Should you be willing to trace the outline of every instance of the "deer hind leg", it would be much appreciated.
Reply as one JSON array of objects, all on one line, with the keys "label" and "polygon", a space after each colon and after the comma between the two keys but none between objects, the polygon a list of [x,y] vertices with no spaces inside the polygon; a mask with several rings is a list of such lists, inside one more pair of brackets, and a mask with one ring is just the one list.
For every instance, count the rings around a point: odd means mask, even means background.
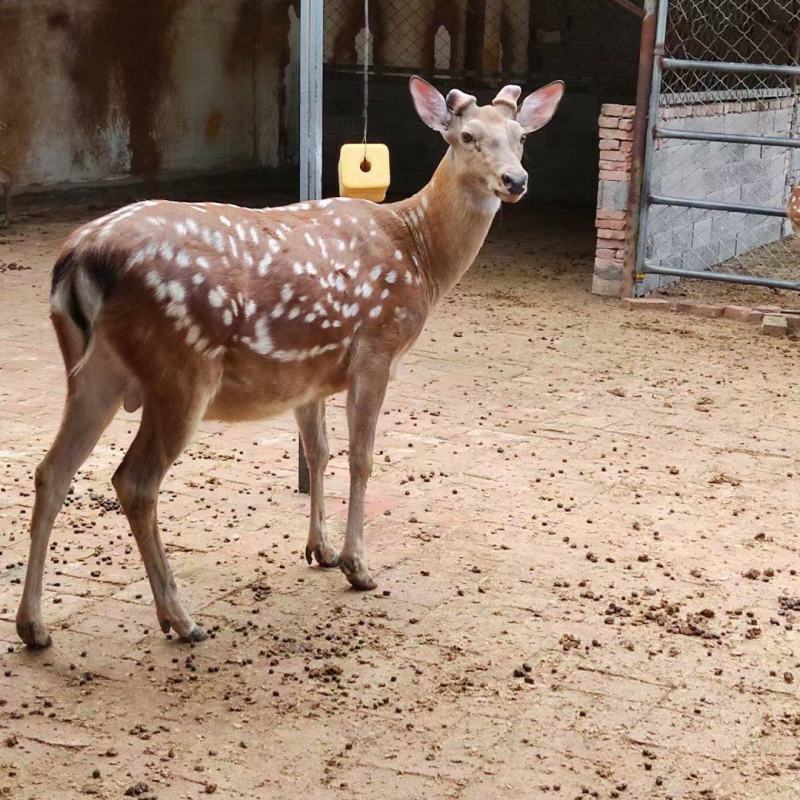
[{"label": "deer hind leg", "polygon": [[[36,492],[30,532],[30,551],[23,593],[16,619],[18,636],[30,647],[44,647],[50,644],[51,638],[42,618],[41,609],[42,582],[48,543],[55,518],[63,503],[75,473],[90,454],[100,436],[112,419],[120,404],[125,383],[125,377],[116,358],[96,340],[86,360],[78,371],[68,376],[68,394],[62,423],[53,444],[36,470],[35,484]],[[58,329],[67,325],[63,320],[55,322],[62,345],[74,332]],[[69,370],[75,353],[64,349],[65,362]]]},{"label": "deer hind leg", "polygon": [[157,511],[157,495],[165,474],[188,442],[199,420],[204,414],[211,393],[206,388],[195,385],[186,391],[178,388],[192,382],[179,380],[169,386],[170,392],[148,394],[145,390],[141,424],[136,436],[112,480],[143,560],[155,601],[157,617],[162,630],[166,633],[173,629],[184,640],[201,641],[207,637],[205,632],[184,609],[178,597],[177,589],[158,530]]},{"label": "deer hind leg", "polygon": [[347,414],[349,433],[350,488],[347,527],[344,546],[340,558],[340,566],[352,586],[357,589],[366,590],[374,589],[377,585],[367,569],[363,546],[363,523],[366,486],[372,471],[374,442],[377,420],[383,401],[389,376],[388,365],[380,358],[362,358],[357,368],[352,370],[347,399]]},{"label": "deer hind leg", "polygon": [[339,556],[328,540],[325,518],[324,503],[324,474],[329,458],[329,454],[325,421],[325,402],[319,401],[303,405],[295,410],[295,416],[300,432],[309,469],[310,483],[310,520],[307,544],[305,553],[307,562],[311,565],[313,556],[321,567],[329,568],[339,565]]}]

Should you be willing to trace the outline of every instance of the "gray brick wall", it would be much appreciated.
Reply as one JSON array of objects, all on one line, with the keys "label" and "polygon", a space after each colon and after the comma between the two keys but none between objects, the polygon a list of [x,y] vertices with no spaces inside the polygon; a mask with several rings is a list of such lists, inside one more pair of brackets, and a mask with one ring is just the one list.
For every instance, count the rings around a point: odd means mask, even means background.
[{"label": "gray brick wall", "polygon": [[[652,189],[654,194],[780,207],[787,201],[789,185],[797,170],[799,154],[780,148],[740,144],[661,140],[653,158]],[[687,269],[703,270],[782,238],[786,233],[783,219],[735,213],[655,206],[651,209],[648,228],[648,258],[661,265]],[[673,129],[780,136],[792,135],[794,98],[670,107],[662,110],[662,122]],[[650,291],[675,279],[661,276],[648,276],[643,291]]]}]

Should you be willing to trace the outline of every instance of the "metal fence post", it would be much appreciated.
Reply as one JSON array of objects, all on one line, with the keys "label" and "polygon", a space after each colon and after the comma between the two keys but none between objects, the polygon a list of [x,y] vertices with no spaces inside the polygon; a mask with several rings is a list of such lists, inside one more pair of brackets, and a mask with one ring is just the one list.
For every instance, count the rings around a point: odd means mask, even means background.
[{"label": "metal fence post", "polygon": [[[322,159],[322,101],[323,79],[323,28],[324,0],[301,0],[300,23],[300,140],[299,157],[300,181],[299,194],[301,200],[321,199]],[[306,494],[309,490],[309,474],[301,437],[298,437],[298,490]]]},{"label": "metal fence post", "polygon": [[637,82],[636,107],[633,136],[632,165],[628,201],[628,217],[629,221],[627,234],[621,293],[621,297],[633,297],[636,278],[636,253],[640,231],[640,209],[645,156],[647,144],[647,133],[648,109],[651,96],[655,42],[657,0],[645,0],[640,39],[639,64]]},{"label": "metal fence post", "polygon": [[634,295],[636,278],[646,257],[653,155],[655,147],[655,130],[657,122],[659,101],[661,90],[661,61],[664,51],[669,5],[669,0],[658,0],[658,10],[656,18],[652,65],[652,75],[644,138],[644,149],[641,167],[641,178],[639,186],[638,213],[635,247],[632,253],[626,253],[627,258],[634,257],[633,268],[628,275],[631,281],[629,297]]}]

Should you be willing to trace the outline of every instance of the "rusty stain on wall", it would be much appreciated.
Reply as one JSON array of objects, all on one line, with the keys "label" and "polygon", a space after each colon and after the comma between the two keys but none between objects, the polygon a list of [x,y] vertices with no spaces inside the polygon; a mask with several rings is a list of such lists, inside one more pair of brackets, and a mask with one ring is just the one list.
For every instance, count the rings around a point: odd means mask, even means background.
[{"label": "rusty stain on wall", "polygon": [[0,7],[0,165],[16,173],[26,153],[33,121],[32,110],[34,106],[33,98],[26,96],[28,63],[25,57],[24,44],[21,34],[22,21],[20,8]]},{"label": "rusty stain on wall", "polygon": [[121,105],[129,126],[129,144],[132,174],[151,175],[159,171],[161,155],[155,131],[155,116],[161,94],[170,81],[171,50],[174,17],[186,0],[140,0],[121,4],[113,0],[104,0],[86,23],[73,29],[74,53],[72,63],[67,66],[68,74],[75,85],[81,108],[79,121],[90,135],[105,123],[112,105]]}]

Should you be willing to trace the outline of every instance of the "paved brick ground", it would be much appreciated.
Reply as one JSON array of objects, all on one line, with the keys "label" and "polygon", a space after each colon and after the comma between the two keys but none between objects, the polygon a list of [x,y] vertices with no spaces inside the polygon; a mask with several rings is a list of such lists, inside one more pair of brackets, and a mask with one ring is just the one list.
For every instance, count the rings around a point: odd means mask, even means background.
[{"label": "paved brick ground", "polygon": [[[505,212],[474,269],[435,317],[389,390],[370,493],[367,541],[380,590],[369,595],[348,591],[342,574],[307,567],[301,557],[306,529],[305,499],[294,492],[294,431],[288,418],[233,427],[207,424],[166,481],[160,502],[164,534],[186,603],[215,636],[196,648],[165,639],[157,628],[145,575],[108,481],[136,427],[136,416],[119,415],[80,474],[55,530],[46,578],[45,612],[56,639],[52,649],[33,654],[20,647],[12,627],[26,558],[33,471],[58,424],[63,394],[62,368],[47,318],[46,289],[54,253],[67,231],[90,212],[32,213],[0,241],[0,675],[0,797],[68,800],[79,797],[119,798],[140,782],[157,798],[423,798],[796,798],[800,792],[800,649],[790,607],[799,608],[797,523],[799,437],[796,342],[767,339],[747,325],[659,313],[636,315],[587,294],[593,246],[591,220],[565,213],[535,214],[515,233],[524,211]],[[342,533],[346,491],[345,435],[341,401],[330,403],[333,445],[327,493],[335,531]]]}]

